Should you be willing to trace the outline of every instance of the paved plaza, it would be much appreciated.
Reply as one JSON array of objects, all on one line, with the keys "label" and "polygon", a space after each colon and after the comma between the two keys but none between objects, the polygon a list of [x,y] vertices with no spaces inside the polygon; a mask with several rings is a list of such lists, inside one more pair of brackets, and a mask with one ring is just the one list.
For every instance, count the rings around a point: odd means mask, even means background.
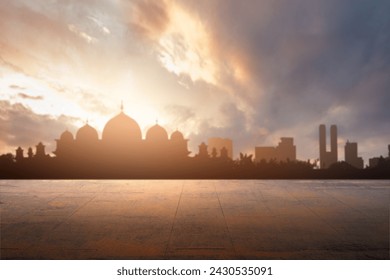
[{"label": "paved plaza", "polygon": [[229,180],[104,180],[100,181],[84,180],[0,180],[1,259],[389,259],[389,227],[390,181],[359,181]]}]

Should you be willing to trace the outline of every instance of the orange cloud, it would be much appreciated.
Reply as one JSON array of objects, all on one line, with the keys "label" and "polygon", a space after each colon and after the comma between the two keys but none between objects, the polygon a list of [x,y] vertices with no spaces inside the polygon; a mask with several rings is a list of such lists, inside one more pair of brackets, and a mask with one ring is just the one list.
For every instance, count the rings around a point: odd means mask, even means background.
[{"label": "orange cloud", "polygon": [[22,98],[23,99],[39,100],[43,100],[44,99],[43,96],[33,96],[28,94],[22,93],[18,93],[18,97]]},{"label": "orange cloud", "polygon": [[140,0],[130,4],[124,3],[126,12],[128,17],[130,17],[129,22],[131,29],[135,31],[140,35],[152,40],[156,40],[164,31],[169,23],[170,20],[168,14],[168,10],[167,1],[149,1],[151,0],[144,1]]}]

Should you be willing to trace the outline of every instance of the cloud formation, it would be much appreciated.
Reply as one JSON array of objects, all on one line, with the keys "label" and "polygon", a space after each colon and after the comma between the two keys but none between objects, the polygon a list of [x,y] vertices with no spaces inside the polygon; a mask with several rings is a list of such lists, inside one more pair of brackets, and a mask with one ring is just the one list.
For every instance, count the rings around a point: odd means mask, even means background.
[{"label": "cloud formation", "polygon": [[[149,0],[111,1],[96,0],[86,1],[4,1],[0,1],[0,57],[3,81],[7,81],[9,88],[1,88],[0,97],[14,107],[16,100],[10,97],[22,92],[20,99],[42,96],[43,100],[30,100],[31,113],[41,114],[42,104],[54,96],[72,109],[72,116],[82,111],[81,119],[92,115],[99,130],[118,107],[120,100],[124,100],[126,111],[144,127],[158,120],[172,131],[178,127],[189,137],[192,151],[196,153],[198,145],[209,137],[221,136],[233,139],[236,154],[240,151],[253,153],[256,145],[276,145],[280,137],[293,136],[298,147],[298,157],[304,159],[318,157],[318,125],[337,123],[339,127],[341,160],[343,143],[346,139],[359,142],[359,152],[366,158],[385,153],[390,135],[390,111],[386,108],[390,102],[390,33],[390,2],[385,0],[371,1],[354,0],[338,1],[287,0],[245,1],[226,0],[204,1]],[[35,79],[43,84],[42,93],[23,82],[15,81],[14,73]],[[11,144],[10,137],[1,141]]]},{"label": "cloud formation", "polygon": [[[298,143],[307,146],[317,140],[317,128],[320,123],[338,123],[341,137],[360,142],[360,150],[366,157],[364,139],[374,137],[383,138],[375,152],[386,151],[386,139],[389,139],[390,111],[385,108],[389,101],[390,81],[386,78],[390,72],[389,42],[390,36],[387,31],[390,27],[390,20],[386,15],[390,10],[390,4],[386,1],[368,2],[364,1],[248,1],[244,4],[233,1],[216,1],[199,4],[189,1],[189,8],[206,18],[220,42],[229,42],[217,46],[222,49],[227,45],[234,50],[238,50],[250,59],[243,64],[251,82],[251,87],[245,87],[235,91],[237,95],[242,94],[243,106],[253,112],[253,117],[244,119],[250,124],[251,131],[266,129],[269,133],[268,138],[258,138],[260,144],[272,140],[287,133],[296,137]],[[237,89],[234,79],[223,80],[230,88]],[[232,131],[237,134],[237,130],[232,126]]]},{"label": "cloud formation", "polygon": [[34,96],[23,93],[18,93],[18,97],[22,98],[23,99],[39,100],[43,100],[44,99],[43,96]]},{"label": "cloud formation", "polygon": [[58,139],[60,134],[67,129],[74,130],[75,128],[72,123],[74,120],[68,116],[62,115],[57,118],[54,118],[49,115],[40,115],[33,112],[28,108],[19,103],[13,104],[7,101],[0,100],[0,131],[2,146],[0,148],[0,153],[12,152],[19,146],[24,148],[33,147],[40,142],[47,146],[46,152],[50,153],[55,150],[54,139]]}]

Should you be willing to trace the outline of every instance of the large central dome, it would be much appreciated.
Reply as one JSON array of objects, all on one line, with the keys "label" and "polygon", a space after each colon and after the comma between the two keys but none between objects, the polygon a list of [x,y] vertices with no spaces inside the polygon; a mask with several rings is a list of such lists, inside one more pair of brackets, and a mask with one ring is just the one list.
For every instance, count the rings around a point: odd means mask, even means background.
[{"label": "large central dome", "polygon": [[141,130],[137,122],[122,112],[121,113],[109,120],[103,129],[102,140],[107,142],[114,143],[122,143],[138,141],[142,141],[142,135]]}]

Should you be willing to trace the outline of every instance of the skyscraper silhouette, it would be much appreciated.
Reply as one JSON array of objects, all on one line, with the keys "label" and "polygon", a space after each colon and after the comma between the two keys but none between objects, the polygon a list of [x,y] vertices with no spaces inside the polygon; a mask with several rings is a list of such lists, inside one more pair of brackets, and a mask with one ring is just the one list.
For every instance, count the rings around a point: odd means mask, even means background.
[{"label": "skyscraper silhouette", "polygon": [[345,146],[345,162],[346,162],[355,167],[361,169],[364,167],[364,162],[362,158],[360,157],[358,157],[358,146],[356,142],[350,142],[348,140]]},{"label": "skyscraper silhouette", "polygon": [[320,168],[323,169],[330,167],[332,164],[336,163],[338,159],[337,146],[337,126],[335,125],[331,125],[330,130],[330,151],[327,151],[326,142],[326,128],[324,124],[319,125],[319,144],[320,164]]}]

